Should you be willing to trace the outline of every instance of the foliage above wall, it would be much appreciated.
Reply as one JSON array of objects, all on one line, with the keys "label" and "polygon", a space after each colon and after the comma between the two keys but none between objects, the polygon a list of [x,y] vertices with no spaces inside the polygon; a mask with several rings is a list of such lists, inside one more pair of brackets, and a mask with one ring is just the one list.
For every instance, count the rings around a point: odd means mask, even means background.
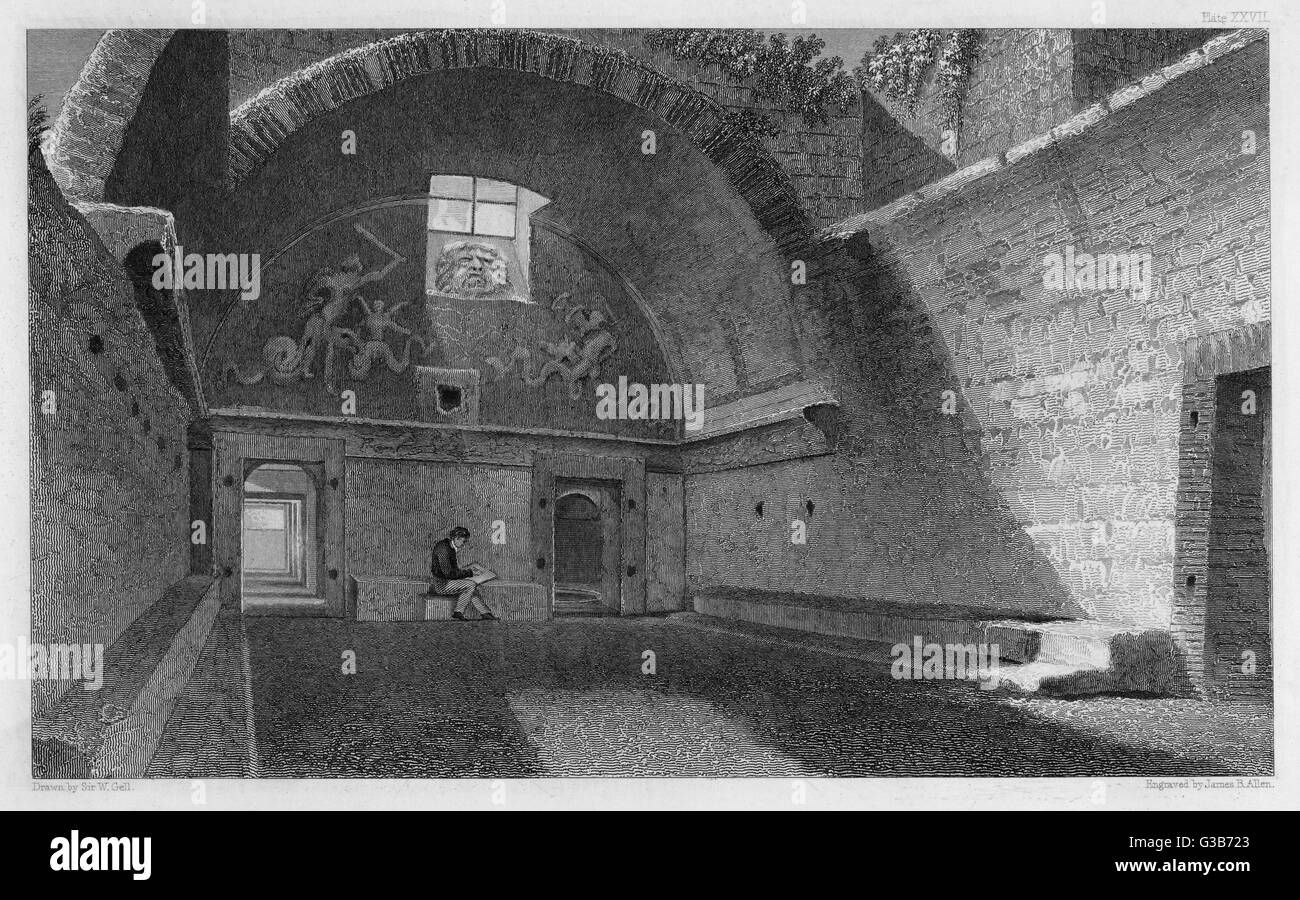
[{"label": "foliage above wall", "polygon": [[939,33],[931,29],[919,29],[909,32],[895,34],[892,40],[882,37],[875,41],[872,52],[863,56],[861,71],[868,85],[905,109],[909,114],[913,113],[927,74],[935,61],[935,51],[940,41]]},{"label": "foliage above wall", "polygon": [[[646,33],[645,40],[650,47],[669,51],[676,59],[695,61],[701,66],[718,65],[726,74],[738,80],[754,79],[753,86],[758,98],[777,103],[801,115],[806,125],[815,126],[828,122],[830,108],[845,112],[857,97],[858,85],[843,68],[842,58],[835,56],[817,59],[826,42],[815,35],[795,37],[791,43],[782,33],[766,36],[754,30],[713,30],[657,29]],[[738,124],[769,135],[780,132],[760,113],[753,113],[737,119]]]},{"label": "foliage above wall", "polygon": [[858,74],[864,84],[899,105],[910,115],[914,115],[920,92],[930,71],[936,65],[936,52],[942,43],[942,52],[938,55],[935,81],[943,117],[942,128],[955,128],[959,126],[961,109],[979,42],[979,31],[974,29],[958,29],[941,38],[940,33],[932,29],[917,29],[895,34],[892,39],[881,37],[874,43],[873,52],[864,55]]}]

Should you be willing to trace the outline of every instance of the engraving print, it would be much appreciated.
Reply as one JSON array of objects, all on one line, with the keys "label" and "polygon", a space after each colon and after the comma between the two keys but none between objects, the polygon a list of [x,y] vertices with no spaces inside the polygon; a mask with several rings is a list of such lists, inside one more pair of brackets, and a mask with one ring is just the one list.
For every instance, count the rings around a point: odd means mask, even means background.
[{"label": "engraving print", "polygon": [[32,680],[32,776],[39,779],[972,776],[1273,776],[1272,455],[1269,32],[1252,28],[781,29],[140,29],[29,31],[28,194],[31,409],[31,632],[0,656],[8,675]]}]

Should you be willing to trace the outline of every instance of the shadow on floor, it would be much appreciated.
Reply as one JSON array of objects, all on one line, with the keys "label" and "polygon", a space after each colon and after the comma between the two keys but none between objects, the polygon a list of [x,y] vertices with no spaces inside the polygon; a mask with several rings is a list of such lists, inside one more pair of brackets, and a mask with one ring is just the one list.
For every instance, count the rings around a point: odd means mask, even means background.
[{"label": "shadow on floor", "polygon": [[[1234,773],[1231,761],[1191,757],[1107,739],[999,702],[970,684],[893,681],[887,664],[878,665],[645,620],[573,620],[542,623],[362,623],[334,620],[247,620],[258,752],[263,776],[470,777],[550,775],[616,775],[1051,776]],[[356,674],[341,674],[347,650],[355,654]],[[647,650],[653,652],[654,674],[644,674]]]}]

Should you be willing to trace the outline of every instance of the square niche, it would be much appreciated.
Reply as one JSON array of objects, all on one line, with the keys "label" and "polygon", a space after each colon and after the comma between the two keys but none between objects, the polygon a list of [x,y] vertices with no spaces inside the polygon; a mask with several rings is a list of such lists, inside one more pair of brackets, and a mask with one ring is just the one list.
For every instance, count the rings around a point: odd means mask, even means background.
[{"label": "square niche", "polygon": [[479,371],[475,369],[455,369],[415,366],[418,401],[421,420],[432,423],[470,425],[478,425],[479,389]]}]

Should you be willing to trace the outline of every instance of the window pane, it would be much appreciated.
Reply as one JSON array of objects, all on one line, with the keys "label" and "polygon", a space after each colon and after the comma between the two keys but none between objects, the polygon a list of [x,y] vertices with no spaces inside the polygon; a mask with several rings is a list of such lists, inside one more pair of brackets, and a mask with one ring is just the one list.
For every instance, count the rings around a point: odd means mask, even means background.
[{"label": "window pane", "polygon": [[244,512],[244,528],[255,530],[271,530],[282,531],[286,528],[285,515],[285,510],[283,506],[246,506]]},{"label": "window pane", "polygon": [[430,198],[429,206],[428,229],[433,230],[466,233],[470,232],[471,203],[467,201]]},{"label": "window pane", "polygon": [[474,234],[513,238],[515,233],[515,205],[477,203]]},{"label": "window pane", "polygon": [[429,194],[433,196],[454,199],[461,199],[468,200],[472,199],[473,178],[469,176],[443,175],[436,175],[431,178]]},{"label": "window pane", "polygon": [[476,181],[476,200],[497,203],[516,203],[516,187],[508,183],[479,177]]}]

